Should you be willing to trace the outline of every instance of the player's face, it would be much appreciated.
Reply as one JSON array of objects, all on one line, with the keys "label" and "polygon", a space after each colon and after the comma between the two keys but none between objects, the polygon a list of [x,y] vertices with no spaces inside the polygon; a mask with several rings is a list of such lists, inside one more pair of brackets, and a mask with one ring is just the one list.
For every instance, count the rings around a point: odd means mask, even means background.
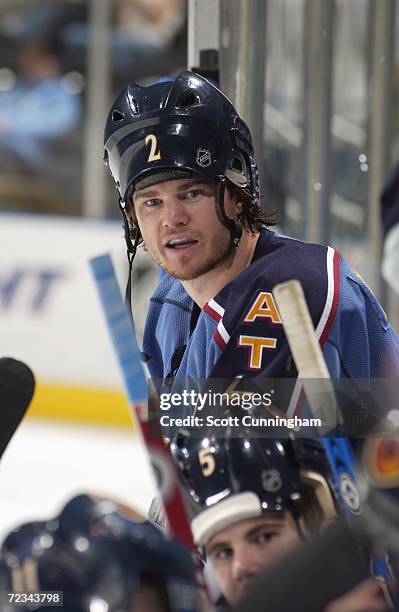
[{"label": "player's face", "polygon": [[[216,201],[217,187],[194,178],[166,181],[135,192],[133,201],[135,213],[146,248],[152,258],[170,274],[182,280],[193,280],[218,267],[234,256],[234,248],[231,244],[230,234],[219,218],[218,205]],[[225,198],[225,208],[227,216],[235,219],[242,205],[235,202],[226,191]]]},{"label": "player's face", "polygon": [[300,541],[299,535],[291,516],[285,512],[275,512],[271,511],[260,517],[242,520],[218,532],[208,543],[206,547],[207,554],[214,569],[217,582],[225,598],[231,605],[235,605],[247,592],[256,580],[289,551],[298,545]]}]

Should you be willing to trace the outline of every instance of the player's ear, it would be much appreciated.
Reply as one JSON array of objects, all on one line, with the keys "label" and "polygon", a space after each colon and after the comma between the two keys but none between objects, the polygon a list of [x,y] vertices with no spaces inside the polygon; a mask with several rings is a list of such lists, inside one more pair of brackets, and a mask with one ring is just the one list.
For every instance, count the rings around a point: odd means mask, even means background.
[{"label": "player's ear", "polygon": [[237,216],[240,216],[242,214],[243,210],[243,204],[240,200],[236,200],[235,202],[235,206],[237,214]]},{"label": "player's ear", "polygon": [[243,211],[244,205],[240,196],[240,193],[235,189],[233,189],[231,193],[231,198],[234,206],[235,212],[237,217],[240,217]]},{"label": "player's ear", "polygon": [[[233,218],[239,219],[242,215],[244,207],[241,194],[235,187],[228,184],[226,189],[225,198],[225,204],[226,202],[226,192],[230,202],[229,207],[230,211],[234,210],[235,211],[228,214]],[[233,205],[233,208],[230,206]]]}]

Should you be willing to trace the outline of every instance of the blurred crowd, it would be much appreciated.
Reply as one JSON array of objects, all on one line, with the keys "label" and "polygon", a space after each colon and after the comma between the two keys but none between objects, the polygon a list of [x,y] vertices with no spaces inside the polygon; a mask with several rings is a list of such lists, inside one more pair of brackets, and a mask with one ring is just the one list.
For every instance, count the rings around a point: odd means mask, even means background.
[{"label": "blurred crowd", "polygon": [[[0,210],[19,208],[49,212],[79,213],[83,146],[83,125],[86,112],[85,87],[90,76],[87,72],[87,57],[92,33],[90,0],[5,0],[0,8]],[[127,81],[138,82],[171,73],[186,65],[186,0],[110,0],[109,48],[111,68],[112,97]]]}]

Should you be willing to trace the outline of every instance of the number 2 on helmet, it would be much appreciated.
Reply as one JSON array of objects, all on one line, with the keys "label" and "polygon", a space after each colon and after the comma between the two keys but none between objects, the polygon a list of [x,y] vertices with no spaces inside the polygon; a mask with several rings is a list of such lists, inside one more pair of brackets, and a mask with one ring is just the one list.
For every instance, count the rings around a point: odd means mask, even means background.
[{"label": "number 2 on helmet", "polygon": [[155,161],[161,159],[161,154],[159,149],[157,152],[157,139],[155,135],[154,134],[150,134],[146,136],[145,141],[146,146],[150,143],[150,150],[149,154],[148,159],[147,161],[150,162]]}]

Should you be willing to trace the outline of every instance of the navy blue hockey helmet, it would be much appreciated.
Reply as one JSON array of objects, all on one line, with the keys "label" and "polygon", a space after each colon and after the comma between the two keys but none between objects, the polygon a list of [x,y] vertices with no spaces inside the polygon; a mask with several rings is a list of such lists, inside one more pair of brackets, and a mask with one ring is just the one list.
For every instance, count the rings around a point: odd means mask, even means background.
[{"label": "navy blue hockey helmet", "polygon": [[[186,70],[171,81],[163,82],[147,87],[131,84],[125,87],[111,107],[105,129],[105,145],[104,160],[110,171],[118,191],[122,213],[139,181],[142,186],[172,178],[180,178],[194,174],[209,182],[222,184],[219,193],[219,204],[223,218],[232,235],[233,241],[238,244],[242,230],[239,224],[228,219],[225,213],[223,202],[224,184],[227,180],[250,193],[254,201],[259,205],[259,181],[250,131],[231,103],[219,89],[200,75]],[[137,237],[139,228],[133,228]]]},{"label": "navy blue hockey helmet", "polygon": [[220,530],[243,519],[261,516],[265,510],[285,510],[291,513],[296,522],[306,529],[311,528],[310,524],[302,524],[305,501],[307,508],[312,503],[312,516],[321,520],[329,520],[336,516],[336,505],[330,467],[323,448],[319,441],[311,439],[273,438],[257,438],[247,431],[236,437],[217,438],[211,434],[203,438],[197,437],[186,431],[178,434],[172,442],[171,449],[183,479],[197,507],[197,513],[191,524],[195,542],[199,545],[204,545]]},{"label": "navy blue hockey helmet", "polygon": [[[96,500],[86,495],[80,495],[70,501],[58,517],[52,520],[27,524],[12,532],[6,539],[2,547],[0,563],[0,588],[2,592],[13,591],[63,591],[63,611],[68,612],[90,612],[99,610],[109,612],[130,612],[143,580],[157,589],[166,610],[181,612],[195,612],[197,608],[197,590],[195,582],[195,565],[188,551],[177,543],[169,540],[152,524],[130,511],[107,500]],[[47,600],[45,607],[34,607],[41,611],[60,610],[59,603],[53,600],[53,608]],[[3,612],[13,612],[22,608],[3,602]]]}]

